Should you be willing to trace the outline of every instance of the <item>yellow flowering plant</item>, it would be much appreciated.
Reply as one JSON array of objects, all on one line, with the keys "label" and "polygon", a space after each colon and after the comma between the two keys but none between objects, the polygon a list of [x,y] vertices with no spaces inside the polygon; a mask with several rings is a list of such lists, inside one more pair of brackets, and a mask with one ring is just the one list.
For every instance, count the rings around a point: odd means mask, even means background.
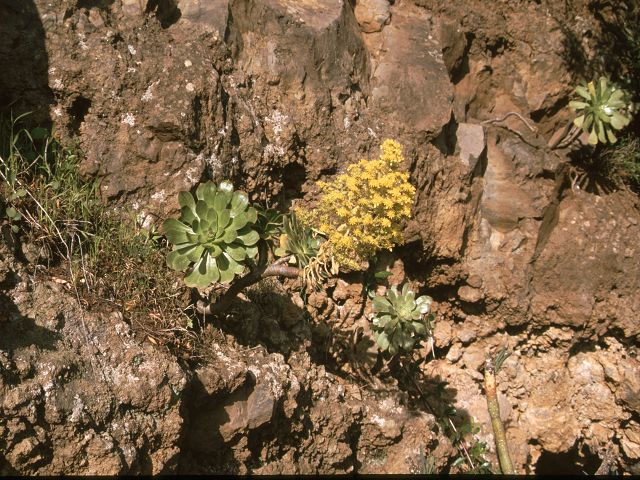
[{"label": "yellow flowering plant", "polygon": [[348,167],[346,173],[339,175],[331,182],[318,182],[322,196],[316,208],[312,210],[298,208],[296,212],[301,221],[318,231],[327,238],[334,260],[344,269],[357,270],[380,249],[389,249],[403,242],[402,223],[409,218],[415,197],[415,188],[408,182],[409,174],[401,170],[404,159],[401,145],[396,141],[387,139],[381,146],[381,154],[379,158],[371,160],[364,159]]},{"label": "yellow flowering plant", "polygon": [[[381,146],[380,158],[361,161],[347,167],[347,173],[339,175],[331,182],[318,182],[323,196],[314,210],[297,209],[288,215],[251,206],[245,193],[235,191],[229,182],[200,184],[194,196],[188,191],[180,192],[178,200],[182,208],[180,219],[167,219],[163,225],[167,239],[175,246],[167,259],[168,266],[179,271],[190,270],[184,280],[187,285],[203,289],[213,283],[232,284],[214,305],[200,300],[196,306],[200,314],[220,313],[226,310],[241,290],[269,276],[296,278],[301,277],[305,283],[317,286],[325,279],[338,273],[339,269],[357,270],[380,249],[389,249],[403,242],[402,224],[410,215],[415,196],[415,189],[408,181],[409,174],[401,170],[404,160],[400,143],[386,139]],[[273,244],[279,232],[279,247]]]}]

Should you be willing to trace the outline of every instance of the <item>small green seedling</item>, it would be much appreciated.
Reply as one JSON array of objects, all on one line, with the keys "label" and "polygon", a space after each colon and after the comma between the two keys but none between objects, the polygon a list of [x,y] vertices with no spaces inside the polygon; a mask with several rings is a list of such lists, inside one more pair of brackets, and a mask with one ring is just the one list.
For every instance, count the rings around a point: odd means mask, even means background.
[{"label": "small green seedling", "polygon": [[12,232],[17,233],[19,232],[19,226],[14,222],[18,222],[22,217],[22,214],[13,207],[7,207],[5,210],[6,217],[7,217],[11,225]]}]

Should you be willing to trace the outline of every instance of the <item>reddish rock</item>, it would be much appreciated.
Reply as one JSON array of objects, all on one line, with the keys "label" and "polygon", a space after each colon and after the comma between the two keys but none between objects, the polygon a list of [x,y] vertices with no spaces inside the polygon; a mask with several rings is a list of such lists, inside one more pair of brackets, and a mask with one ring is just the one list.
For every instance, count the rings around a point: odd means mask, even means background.
[{"label": "reddish rock", "polygon": [[354,12],[357,20],[362,32],[367,33],[379,32],[390,21],[389,0],[358,0],[356,3]]}]

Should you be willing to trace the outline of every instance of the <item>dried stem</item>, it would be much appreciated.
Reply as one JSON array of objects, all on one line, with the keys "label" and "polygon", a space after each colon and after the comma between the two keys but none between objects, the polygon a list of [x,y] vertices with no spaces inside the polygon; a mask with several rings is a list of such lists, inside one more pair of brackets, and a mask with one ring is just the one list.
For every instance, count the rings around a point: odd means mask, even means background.
[{"label": "dried stem", "polygon": [[502,473],[509,475],[516,474],[508,451],[506,437],[503,424],[500,415],[499,405],[497,397],[496,383],[494,365],[492,359],[487,359],[485,363],[484,377],[486,394],[488,409],[492,424],[494,435],[497,453]]},{"label": "dried stem", "polygon": [[500,123],[507,119],[507,118],[511,116],[515,116],[521,120],[530,131],[536,133],[536,129],[520,114],[518,112],[510,111],[503,116],[499,118],[492,119],[483,121],[480,123],[485,124],[496,123]]},{"label": "dried stem", "polygon": [[285,264],[289,257],[284,257],[277,260],[272,264],[267,266],[266,264],[268,257],[268,247],[266,243],[261,240],[258,245],[259,253],[257,266],[244,276],[232,284],[229,288],[215,303],[207,305],[204,301],[199,300],[196,305],[196,309],[201,315],[215,314],[219,314],[227,310],[233,301],[242,290],[254,284],[267,277],[274,276],[281,276],[289,278],[296,278],[300,276],[301,272],[299,268],[289,266]]}]

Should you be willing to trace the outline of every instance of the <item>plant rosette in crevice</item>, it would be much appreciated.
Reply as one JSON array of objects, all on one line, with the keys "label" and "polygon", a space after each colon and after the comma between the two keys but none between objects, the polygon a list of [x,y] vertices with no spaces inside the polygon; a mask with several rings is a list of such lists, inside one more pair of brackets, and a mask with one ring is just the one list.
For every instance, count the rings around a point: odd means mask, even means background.
[{"label": "plant rosette in crevice", "polygon": [[221,182],[217,187],[212,181],[197,186],[195,197],[188,191],[180,192],[178,198],[182,213],[178,219],[168,219],[163,224],[163,229],[168,241],[174,246],[167,258],[167,266],[181,272],[190,269],[184,280],[185,284],[190,287],[205,288],[214,283],[227,284],[244,271],[248,261],[256,256],[258,252],[257,244],[261,237],[256,228],[257,210],[249,204],[248,196],[244,193],[233,189],[233,185],[228,182]]},{"label": "plant rosette in crevice", "polygon": [[627,111],[628,105],[626,100],[628,96],[626,92],[612,84],[604,77],[600,77],[598,82],[590,82],[586,85],[577,86],[575,91],[582,99],[569,102],[570,108],[574,110],[577,116],[574,120],[574,124],[589,134],[588,143],[594,145],[598,143],[615,143],[617,139],[612,130],[620,130],[626,127],[631,121],[631,116]]},{"label": "plant rosette in crevice", "polygon": [[405,284],[400,293],[394,285],[382,296],[376,295],[373,301],[374,316],[372,322],[372,327],[375,339],[381,351],[388,350],[392,356],[401,351],[410,352],[419,340],[427,338],[430,334],[433,315],[428,315],[431,309],[432,299],[428,296],[415,297],[414,291],[409,290],[409,285]]},{"label": "plant rosette in crevice", "polygon": [[279,241],[280,246],[275,251],[275,255],[279,257],[291,256],[289,262],[296,265],[300,268],[306,267],[314,257],[318,256],[323,239],[314,235],[312,230],[301,223],[293,212],[283,217],[283,232],[280,236]]}]

